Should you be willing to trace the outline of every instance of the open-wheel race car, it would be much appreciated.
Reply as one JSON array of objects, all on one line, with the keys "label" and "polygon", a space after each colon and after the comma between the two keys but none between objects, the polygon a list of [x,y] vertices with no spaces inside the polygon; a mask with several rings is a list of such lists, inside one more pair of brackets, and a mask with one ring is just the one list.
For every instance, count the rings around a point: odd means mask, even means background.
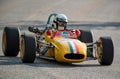
[{"label": "open-wheel race car", "polygon": [[52,21],[55,17],[59,15],[60,14],[54,13],[48,17],[48,20],[45,29],[42,29],[42,30],[37,27],[28,27],[28,30],[34,34],[21,33],[19,28],[15,27],[5,27],[3,31],[2,42],[2,49],[5,56],[11,56],[13,57],[18,55],[18,54],[20,50],[20,57],[23,63],[33,63],[36,57],[36,53],[37,55],[38,53],[41,58],[53,59],[59,62],[71,63],[75,63],[82,62],[89,59],[90,60],[95,60],[97,59],[100,64],[103,65],[111,65],[113,61],[114,53],[114,48],[112,40],[110,37],[100,37],[97,41],[93,42],[93,39],[91,31],[86,31],[79,29],[63,29],[65,30],[54,29]]}]

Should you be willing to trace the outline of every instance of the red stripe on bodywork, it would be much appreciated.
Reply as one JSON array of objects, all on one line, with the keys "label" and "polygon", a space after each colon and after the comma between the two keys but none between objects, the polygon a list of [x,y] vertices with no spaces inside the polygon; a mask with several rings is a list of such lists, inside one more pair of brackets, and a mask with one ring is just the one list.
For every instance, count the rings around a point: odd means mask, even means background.
[{"label": "red stripe on bodywork", "polygon": [[78,47],[76,42],[74,42],[74,43],[76,50],[76,54],[79,54],[79,47]]}]

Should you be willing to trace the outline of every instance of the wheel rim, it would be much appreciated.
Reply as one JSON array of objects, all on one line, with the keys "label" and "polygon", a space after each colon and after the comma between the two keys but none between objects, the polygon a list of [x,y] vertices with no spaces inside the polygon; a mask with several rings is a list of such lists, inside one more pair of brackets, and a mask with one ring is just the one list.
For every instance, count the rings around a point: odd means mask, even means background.
[{"label": "wheel rim", "polygon": [[25,49],[25,45],[24,47],[25,43],[25,42],[23,38],[21,38],[20,49],[20,55],[22,59],[23,57],[23,56]]},{"label": "wheel rim", "polygon": [[99,39],[98,42],[96,50],[96,56],[98,60],[99,64],[100,63],[102,62],[103,52],[103,47],[101,39]]},{"label": "wheel rim", "polygon": [[6,49],[6,34],[7,33],[3,32],[2,43],[2,49],[4,53]]}]

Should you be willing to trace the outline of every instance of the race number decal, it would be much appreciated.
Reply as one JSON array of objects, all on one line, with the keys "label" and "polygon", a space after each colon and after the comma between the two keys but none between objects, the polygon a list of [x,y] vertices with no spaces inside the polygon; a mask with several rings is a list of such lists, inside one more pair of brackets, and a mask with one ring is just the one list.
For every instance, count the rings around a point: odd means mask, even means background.
[{"label": "race number decal", "polygon": [[70,37],[70,34],[67,32],[62,32],[59,34],[63,37],[68,38]]}]

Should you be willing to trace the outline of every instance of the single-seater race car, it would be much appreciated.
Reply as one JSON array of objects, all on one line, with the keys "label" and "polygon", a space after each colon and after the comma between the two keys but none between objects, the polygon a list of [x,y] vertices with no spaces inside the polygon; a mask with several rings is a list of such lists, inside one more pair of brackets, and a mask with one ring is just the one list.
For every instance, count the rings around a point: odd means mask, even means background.
[{"label": "single-seater race car", "polygon": [[[36,53],[37,54],[42,58],[53,59],[59,62],[71,63],[75,63],[82,62],[89,59],[90,60],[95,60],[97,59],[100,64],[103,65],[111,65],[113,61],[114,53],[114,48],[112,40],[110,37],[100,37],[97,41],[93,42],[92,34],[91,31],[86,31],[79,29],[74,29],[56,30],[53,34],[53,32],[50,26],[51,26],[52,22],[51,21],[56,15],[57,17],[57,13],[52,13],[48,18],[48,20],[45,29],[40,29],[36,27],[28,27],[29,32],[31,32],[34,34],[21,33],[19,28],[15,27],[5,27],[3,31],[2,42],[2,49],[5,56],[11,56],[13,57],[18,55],[18,54],[20,50],[20,57],[23,63],[33,63],[36,57]],[[96,51],[93,51],[94,50]]]}]

